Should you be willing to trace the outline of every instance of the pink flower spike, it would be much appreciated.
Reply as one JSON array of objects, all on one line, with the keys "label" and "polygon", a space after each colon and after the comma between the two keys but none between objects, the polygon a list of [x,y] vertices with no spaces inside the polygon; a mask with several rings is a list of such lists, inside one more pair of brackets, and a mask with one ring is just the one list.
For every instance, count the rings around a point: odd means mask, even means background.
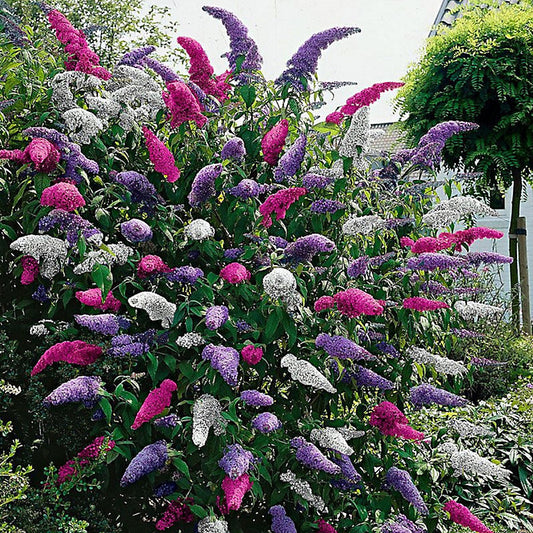
[{"label": "pink flower spike", "polygon": [[178,498],[169,503],[162,517],[157,521],[155,526],[156,530],[161,531],[165,530],[173,526],[176,522],[181,521],[188,523],[195,521],[195,517],[191,512],[188,504],[194,502],[190,499],[183,500],[182,498]]},{"label": "pink flower spike", "polygon": [[32,161],[37,171],[46,173],[51,172],[56,169],[61,157],[60,153],[53,143],[43,138],[33,138],[24,151],[26,158]]},{"label": "pink flower spike", "polygon": [[347,99],[346,104],[339,111],[345,115],[352,115],[359,109],[369,105],[377,101],[383,92],[396,89],[402,87],[404,84],[400,82],[385,82],[381,83],[377,83],[355,94],[351,97]]},{"label": "pink flower spike", "polygon": [[15,161],[22,163],[26,162],[25,158],[25,154],[22,150],[16,149],[14,150],[0,150],[0,159],[4,159],[8,160]]},{"label": "pink flower spike", "polygon": [[376,427],[385,435],[399,437],[412,440],[420,441],[425,437],[423,433],[417,431],[410,427],[407,417],[393,404],[387,401],[383,401],[374,408],[371,414],[369,422],[372,426]]},{"label": "pink flower spike", "polygon": [[369,294],[361,290],[351,288],[344,291],[339,292],[333,297],[337,306],[338,311],[342,314],[352,318],[362,315],[381,315],[384,311],[383,306]]},{"label": "pink flower spike", "polygon": [[94,439],[94,441],[77,454],[75,459],[70,460],[59,468],[58,471],[57,485],[59,486],[65,482],[70,480],[77,475],[81,473],[81,469],[90,465],[90,463],[95,461],[104,457],[106,453],[114,448],[116,442],[106,437],[102,436]]},{"label": "pink flower spike", "polygon": [[283,119],[269,131],[264,136],[261,143],[264,161],[273,166],[277,164],[279,156],[283,148],[288,132],[288,123],[287,119]]},{"label": "pink flower spike", "polygon": [[44,206],[48,206],[71,212],[81,207],[85,206],[85,200],[74,184],[64,182],[60,182],[44,189],[41,195],[40,204]]},{"label": "pink flower spike", "polygon": [[50,10],[47,15],[51,27],[55,30],[57,39],[65,46],[65,51],[69,54],[68,61],[65,62],[65,69],[79,71],[107,80],[111,78],[111,73],[99,65],[99,57],[89,47],[83,32],[73,27],[66,17],[60,12],[56,10]]},{"label": "pink flower spike", "polygon": [[145,143],[149,153],[149,157],[156,171],[162,174],[166,177],[168,182],[172,183],[178,180],[180,176],[180,171],[176,165],[174,156],[162,141],[147,127],[143,126],[142,130],[145,137]]},{"label": "pink flower spike", "polygon": [[415,242],[410,238],[406,236],[400,238],[400,245],[403,247],[407,248],[411,248]]},{"label": "pink flower spike", "polygon": [[232,262],[221,269],[220,273],[220,277],[232,284],[237,284],[246,281],[250,280],[251,274],[246,268],[245,266],[237,262]]},{"label": "pink flower spike", "polygon": [[296,187],[294,188],[282,189],[271,195],[260,205],[259,210],[260,214],[264,216],[261,222],[267,228],[272,225],[271,215],[276,214],[276,221],[284,218],[289,207],[302,196],[306,194],[307,190],[304,188]]},{"label": "pink flower spike", "polygon": [[[210,63],[209,58],[200,44],[194,39],[187,37],[178,37],[177,41],[185,50],[190,58],[190,66],[189,70],[190,80],[201,88],[206,94],[215,96],[219,101],[223,101],[227,99],[226,91],[230,86],[226,84],[222,79],[213,79],[214,70]],[[223,74],[225,80],[227,73]]]},{"label": "pink flower spike", "polygon": [[21,285],[28,285],[34,282],[36,278],[39,273],[39,264],[37,260],[30,256],[24,256],[21,261],[22,266],[23,270],[21,277]]},{"label": "pink flower spike", "polygon": [[263,349],[260,347],[255,347],[252,343],[243,347],[241,351],[241,355],[244,360],[250,365],[254,365],[258,364],[261,360],[263,356]]},{"label": "pink flower spike", "polygon": [[224,479],[222,483],[222,488],[225,495],[223,500],[218,502],[219,509],[221,510],[222,514],[229,514],[229,511],[240,509],[244,495],[253,487],[253,482],[251,482],[248,474],[244,473],[236,479],[233,479],[227,476]]},{"label": "pink flower spike", "polygon": [[335,111],[326,116],[325,122],[330,123],[331,123],[339,125],[343,120],[345,115],[341,112],[339,111]]},{"label": "pink flower spike", "polygon": [[76,365],[85,366],[94,363],[102,353],[102,348],[96,345],[92,345],[79,340],[74,341],[65,341],[54,345],[44,352],[34,367],[31,372],[31,376],[41,372],[48,366],[56,362],[65,362]]},{"label": "pink flower spike", "polygon": [[105,311],[117,312],[120,308],[121,304],[120,300],[114,297],[110,290],[103,302],[102,297],[101,288],[95,288],[82,291],[76,291],[75,296],[82,304]]},{"label": "pink flower spike", "polygon": [[177,390],[177,384],[173,381],[169,379],[165,379],[158,388],[152,389],[144,401],[137,414],[131,428],[135,430],[142,426],[145,422],[149,422],[153,418],[161,413],[170,406],[173,391]]},{"label": "pink flower spike", "polygon": [[56,168],[61,156],[55,145],[45,139],[36,137],[30,142],[23,151],[19,150],[0,150],[0,159],[6,159],[16,161],[22,164],[32,162],[36,171],[45,173],[52,172]]},{"label": "pink flower spike", "polygon": [[335,305],[335,300],[333,297],[329,296],[322,296],[315,302],[314,307],[315,312],[320,312],[327,309],[333,308]]},{"label": "pink flower spike", "polygon": [[318,520],[317,524],[319,527],[317,533],[337,533],[337,530],[332,526],[324,521],[325,520],[319,519],[321,520]]},{"label": "pink flower spike", "polygon": [[163,91],[162,96],[171,113],[171,127],[175,128],[188,121],[194,121],[200,129],[207,122],[207,118],[202,113],[197,100],[186,84],[180,81],[167,83],[167,91]]},{"label": "pink flower spike", "polygon": [[493,531],[483,524],[475,515],[470,512],[468,508],[453,500],[449,500],[444,507],[444,511],[448,512],[452,521],[473,531],[479,533],[493,533]]},{"label": "pink flower spike", "polygon": [[427,311],[432,311],[440,309],[445,309],[450,307],[447,303],[437,300],[432,300],[420,297],[411,297],[403,300],[402,307],[405,309],[410,309],[415,310],[420,312]]},{"label": "pink flower spike", "polygon": [[166,265],[160,257],[156,255],[145,255],[139,262],[137,266],[137,275],[140,279],[144,279],[151,276],[159,274],[168,273],[172,272],[172,269]]}]

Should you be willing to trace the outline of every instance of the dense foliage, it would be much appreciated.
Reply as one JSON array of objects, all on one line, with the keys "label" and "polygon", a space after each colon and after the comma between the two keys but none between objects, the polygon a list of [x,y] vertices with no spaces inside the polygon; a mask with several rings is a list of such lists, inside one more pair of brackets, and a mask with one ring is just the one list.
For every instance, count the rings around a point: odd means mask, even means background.
[{"label": "dense foliage", "polygon": [[[506,468],[514,464],[481,423],[456,417],[458,433],[424,421],[425,407],[438,405],[441,413],[468,403],[459,393],[479,366],[498,362],[469,356],[457,349],[460,340],[488,334],[505,309],[482,302],[491,265],[509,262],[505,256],[467,252],[475,239],[503,237],[501,233],[480,226],[453,232],[453,224],[493,211],[473,198],[456,196],[438,204],[432,172],[438,150],[426,161],[417,150],[375,160],[367,157],[371,141],[367,104],[380,97],[372,90],[353,98],[334,123],[319,122],[314,113],[326,96],[314,73],[323,48],[358,31],[354,28],[336,28],[314,35],[296,53],[276,82],[263,79],[260,53],[241,21],[220,8],[203,8],[225,25],[230,38],[229,71],[216,76],[200,44],[184,37],[177,40],[190,57],[189,75],[176,73],[150,56],[152,47],[133,50],[113,66],[100,61],[85,38],[61,13],[44,5],[44,11],[67,55],[58,62],[11,25],[3,48],[2,202],[0,228],[3,234],[1,274],[4,279],[0,370],[9,385],[22,389],[2,404],[23,444],[21,459],[35,468],[26,499],[12,502],[4,521],[23,531],[97,532],[175,530],[204,533],[346,531],[391,533],[449,531],[454,522],[483,533],[494,523],[510,530],[530,529],[529,485]],[[477,125],[449,121],[429,131],[426,141],[442,149],[450,137],[468,138]],[[465,426],[483,444],[481,457],[463,439]],[[448,452],[454,468],[437,462]],[[495,487],[488,494],[480,481]]]}]

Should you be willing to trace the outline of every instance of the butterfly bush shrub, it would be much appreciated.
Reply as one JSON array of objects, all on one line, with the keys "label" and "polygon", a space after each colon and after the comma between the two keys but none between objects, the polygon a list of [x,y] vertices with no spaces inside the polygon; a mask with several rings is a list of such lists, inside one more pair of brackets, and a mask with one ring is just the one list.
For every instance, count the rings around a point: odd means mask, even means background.
[{"label": "butterfly bush shrub", "polygon": [[[200,43],[184,37],[177,40],[191,58],[189,72],[176,72],[151,57],[151,46],[129,53],[116,65],[101,65],[80,34],[55,13],[56,30],[69,55],[63,69],[48,71],[49,111],[21,126],[19,110],[5,116],[16,126],[3,135],[2,156],[11,211],[0,226],[10,241],[5,275],[16,289],[9,293],[2,322],[19,347],[20,364],[9,369],[29,400],[24,416],[40,416],[38,455],[54,462],[41,492],[61,495],[84,517],[83,501],[71,490],[96,476],[92,500],[111,531],[196,530],[200,532],[288,531],[447,531],[460,504],[488,525],[497,522],[499,509],[478,490],[475,500],[462,500],[461,484],[449,470],[430,468],[427,460],[444,442],[443,433],[418,424],[411,414],[432,404],[444,412],[468,402],[457,394],[476,362],[454,355],[454,341],[462,335],[487,334],[504,310],[483,300],[483,282],[491,273],[485,266],[508,261],[506,257],[472,256],[467,249],[477,239],[503,236],[484,227],[462,233],[453,225],[493,211],[475,199],[458,196],[437,203],[435,171],[443,145],[453,135],[460,139],[477,125],[453,121],[436,126],[416,149],[373,158],[368,105],[397,83],[355,94],[334,122],[321,122],[314,111],[325,103],[325,92],[317,82],[316,69],[321,52],[335,41],[358,33],[359,28],[335,28],[316,34],[300,47],[275,82],[263,78],[257,46],[239,18],[223,9],[207,7],[205,13],[221,21],[229,35],[229,70],[216,75]],[[515,478],[496,469],[498,482],[511,483]],[[475,462],[492,473],[490,455]],[[14,54],[32,45],[14,43]]]}]

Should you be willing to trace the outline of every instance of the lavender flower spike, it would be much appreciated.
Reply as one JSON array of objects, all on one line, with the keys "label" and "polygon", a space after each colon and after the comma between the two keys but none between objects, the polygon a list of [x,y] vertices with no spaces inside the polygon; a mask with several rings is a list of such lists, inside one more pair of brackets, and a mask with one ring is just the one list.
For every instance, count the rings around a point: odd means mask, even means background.
[{"label": "lavender flower spike", "polygon": [[322,453],[314,444],[307,442],[303,437],[295,437],[290,442],[292,447],[296,448],[296,459],[305,466],[311,469],[323,471],[329,474],[341,474],[341,468],[326,457]]},{"label": "lavender flower spike", "polygon": [[135,66],[140,63],[141,60],[156,50],[155,46],[150,45],[144,47],[138,48],[124,54],[117,64],[118,65],[122,65]]},{"label": "lavender flower spike", "polygon": [[215,181],[220,175],[223,168],[221,164],[211,164],[200,169],[193,180],[191,187],[191,191],[188,196],[189,203],[193,207],[199,207],[215,195]]},{"label": "lavender flower spike", "polygon": [[304,159],[307,140],[305,135],[300,135],[286,153],[281,158],[274,172],[274,180],[279,183],[283,182],[287,178],[294,176],[299,170]]},{"label": "lavender flower spike", "polygon": [[424,405],[435,404],[453,407],[466,405],[467,400],[450,392],[432,386],[428,384],[424,384],[410,388],[410,400],[413,405],[418,408],[422,407]]},{"label": "lavender flower spike", "polygon": [[[248,35],[248,30],[240,20],[230,12],[221,8],[205,6],[202,9],[215,18],[219,19],[225,27],[227,33],[230,40],[230,51],[225,54],[228,60],[231,69],[235,74],[235,79],[240,83],[245,83],[247,80],[246,72],[261,70],[262,58],[258,51],[257,45]],[[245,56],[242,63],[238,69],[237,59],[241,56]]]},{"label": "lavender flower spike", "polygon": [[376,358],[364,348],[353,341],[345,337],[336,335],[332,336],[322,333],[316,337],[315,342],[316,347],[324,349],[329,356],[343,359],[362,360],[360,359],[369,360]]},{"label": "lavender flower spike", "polygon": [[124,487],[136,482],[142,477],[162,468],[165,464],[168,458],[168,453],[166,441],[160,440],[143,448],[131,461],[125,471],[120,481],[120,485]]},{"label": "lavender flower spike", "polygon": [[236,479],[248,471],[254,461],[254,457],[252,453],[243,449],[241,445],[237,444],[233,444],[228,446],[223,457],[218,462],[219,465],[231,479]]},{"label": "lavender flower spike", "polygon": [[261,407],[273,405],[274,399],[269,395],[256,390],[246,390],[241,392],[240,398],[248,405],[255,406],[261,406]]},{"label": "lavender flower spike", "polygon": [[428,509],[419,492],[412,480],[410,474],[406,471],[392,466],[388,471],[386,477],[386,485],[388,488],[392,488],[396,490],[423,515],[428,514]]},{"label": "lavender flower spike", "polygon": [[335,41],[339,40],[361,31],[358,27],[339,27],[329,29],[312,35],[298,50],[287,63],[287,68],[279,77],[275,82],[278,84],[290,83],[298,89],[305,89],[300,78],[306,78],[308,81],[316,71],[322,51]]},{"label": "lavender flower spike", "polygon": [[236,386],[238,382],[238,370],[240,359],[239,352],[233,348],[217,345],[209,344],[202,350],[202,358],[210,361],[212,367],[219,372],[226,383],[231,386]]},{"label": "lavender flower spike", "polygon": [[92,408],[98,401],[101,396],[101,379],[96,376],[80,376],[62,384],[49,394],[43,401],[43,405],[47,407],[60,405],[73,402],[82,402],[86,408]]},{"label": "lavender flower spike", "polygon": [[205,323],[207,328],[211,330],[216,330],[223,326],[227,321],[229,317],[229,309],[225,306],[212,306],[206,310],[205,319]]}]

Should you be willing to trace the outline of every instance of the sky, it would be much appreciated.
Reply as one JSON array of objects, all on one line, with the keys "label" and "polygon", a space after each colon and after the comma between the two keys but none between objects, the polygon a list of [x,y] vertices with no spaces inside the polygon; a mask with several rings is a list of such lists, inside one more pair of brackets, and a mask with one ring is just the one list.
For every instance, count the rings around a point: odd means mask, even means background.
[{"label": "sky", "polygon": [[[201,9],[204,4],[225,8],[235,14],[249,29],[249,34],[256,42],[263,57],[263,72],[267,78],[275,78],[283,71],[287,61],[312,34],[337,26],[358,26],[362,32],[332,44],[322,55],[319,61],[318,72],[320,81],[356,81],[359,85],[337,89],[335,99],[323,109],[325,114],[332,111],[354,93],[377,82],[399,81],[407,71],[408,65],[419,58],[424,43],[443,0],[213,0],[207,4],[201,0],[155,0],[156,4],[168,6],[179,25],[179,35],[192,37],[201,43],[208,55],[217,74],[227,69],[227,61],[219,56],[229,49],[229,41],[221,22],[211,17]],[[371,123],[391,122],[396,119],[391,106],[395,92],[385,94],[371,109]]]}]

